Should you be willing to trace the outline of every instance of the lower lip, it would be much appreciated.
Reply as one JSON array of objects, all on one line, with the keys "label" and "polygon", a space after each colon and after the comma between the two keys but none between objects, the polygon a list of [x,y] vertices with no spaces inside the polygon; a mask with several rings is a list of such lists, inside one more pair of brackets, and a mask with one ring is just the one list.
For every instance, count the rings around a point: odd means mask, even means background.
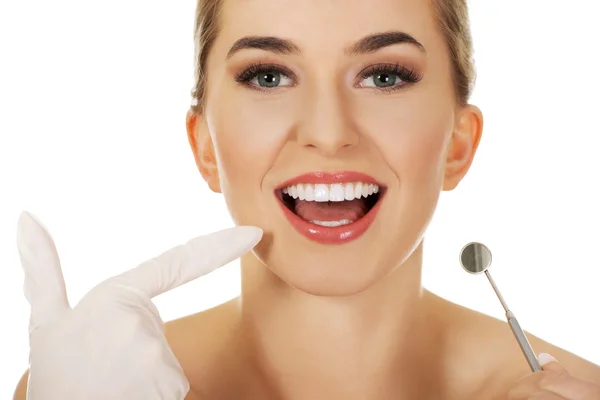
[{"label": "lower lip", "polygon": [[313,241],[323,244],[334,245],[347,243],[357,239],[364,234],[375,220],[384,196],[382,192],[377,202],[369,212],[360,219],[350,224],[333,227],[320,226],[309,222],[301,218],[290,210],[280,199],[277,199],[287,219],[291,224],[300,234]]}]

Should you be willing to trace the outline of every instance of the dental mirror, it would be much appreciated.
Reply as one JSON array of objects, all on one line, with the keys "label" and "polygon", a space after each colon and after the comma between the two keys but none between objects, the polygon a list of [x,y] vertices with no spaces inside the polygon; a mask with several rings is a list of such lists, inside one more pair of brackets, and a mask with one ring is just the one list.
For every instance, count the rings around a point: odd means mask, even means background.
[{"label": "dental mirror", "polygon": [[506,318],[517,341],[530,367],[533,372],[541,371],[541,368],[534,352],[524,332],[521,328],[515,316],[509,309],[491,276],[488,270],[492,261],[492,257],[491,252],[488,247],[481,243],[471,242],[464,246],[460,253],[460,263],[464,270],[472,274],[478,274],[485,273],[488,279],[501,303],[506,313]]}]

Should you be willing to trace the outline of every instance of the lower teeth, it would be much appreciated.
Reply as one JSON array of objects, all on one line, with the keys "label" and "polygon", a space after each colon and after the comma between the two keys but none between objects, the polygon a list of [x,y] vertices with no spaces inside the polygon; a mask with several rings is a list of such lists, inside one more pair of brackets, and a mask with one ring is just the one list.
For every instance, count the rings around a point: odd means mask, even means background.
[{"label": "lower teeth", "polygon": [[347,219],[343,219],[345,220],[333,221],[322,221],[312,220],[308,222],[310,222],[317,225],[329,227],[334,227],[351,224],[354,221]]}]

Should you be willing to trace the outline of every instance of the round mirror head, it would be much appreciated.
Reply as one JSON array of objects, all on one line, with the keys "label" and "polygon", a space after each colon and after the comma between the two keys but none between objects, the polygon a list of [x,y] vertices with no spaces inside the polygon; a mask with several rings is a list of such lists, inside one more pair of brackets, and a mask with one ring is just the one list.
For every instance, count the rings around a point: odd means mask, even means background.
[{"label": "round mirror head", "polygon": [[489,267],[491,265],[492,259],[491,251],[483,244],[475,242],[472,242],[463,247],[460,254],[460,262],[464,270],[472,274],[478,274],[486,271]]}]

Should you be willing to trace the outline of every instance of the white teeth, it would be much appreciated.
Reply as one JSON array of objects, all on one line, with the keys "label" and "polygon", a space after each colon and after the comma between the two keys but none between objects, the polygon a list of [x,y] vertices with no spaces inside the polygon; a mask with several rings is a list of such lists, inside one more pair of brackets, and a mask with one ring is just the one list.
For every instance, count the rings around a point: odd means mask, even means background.
[{"label": "white teeth", "polygon": [[337,202],[346,200],[345,199],[345,194],[344,185],[340,184],[331,184],[329,190],[329,201],[333,201]]},{"label": "white teeth", "polygon": [[369,189],[368,191],[369,185],[363,185],[362,188],[362,192],[361,190],[362,196],[366,198],[369,194]]},{"label": "white teeth", "polygon": [[356,199],[360,199],[362,196],[362,190],[363,184],[361,183],[357,183],[355,189],[355,197]]},{"label": "white teeth", "polygon": [[329,185],[327,184],[298,184],[289,186],[282,189],[282,192],[289,195],[295,199],[308,201],[325,202],[329,201],[336,202],[365,198],[373,194],[378,193],[380,188],[377,184],[373,184],[360,182],[354,183],[337,183]]},{"label": "white teeth", "polygon": [[355,194],[354,185],[352,184],[346,184],[345,187],[345,191],[344,196],[345,194],[345,200],[354,200],[355,198]]},{"label": "white teeth", "polygon": [[299,184],[300,185],[297,185],[298,198],[301,200],[305,200],[305,190],[303,185]]},{"label": "white teeth", "polygon": [[305,200],[308,201],[314,201],[314,189],[312,185],[305,185]]},{"label": "white teeth", "polygon": [[308,222],[310,222],[314,224],[322,226],[333,227],[351,224],[353,221],[346,219],[338,221],[322,221],[312,220]]},{"label": "white teeth", "polygon": [[329,201],[329,185],[323,184],[318,184],[314,186],[314,201],[319,202],[325,202]]}]

